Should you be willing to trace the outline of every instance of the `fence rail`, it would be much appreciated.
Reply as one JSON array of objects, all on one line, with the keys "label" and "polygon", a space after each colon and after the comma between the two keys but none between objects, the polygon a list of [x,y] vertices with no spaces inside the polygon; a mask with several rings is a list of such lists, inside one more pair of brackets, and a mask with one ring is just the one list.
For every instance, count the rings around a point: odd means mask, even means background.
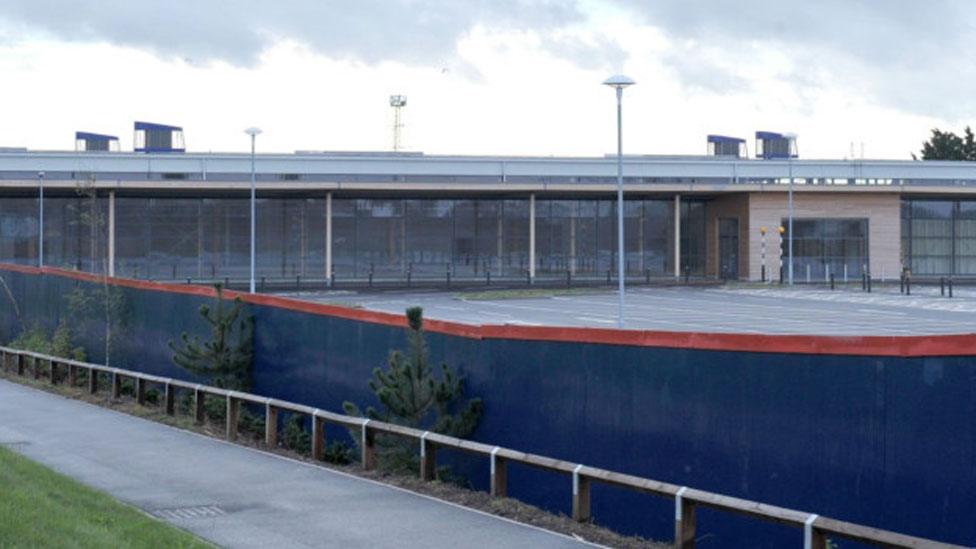
[{"label": "fence rail", "polygon": [[46,369],[51,384],[58,384],[66,376],[69,384],[76,387],[79,372],[87,372],[87,390],[94,395],[99,389],[99,372],[111,375],[111,396],[120,397],[124,378],[135,382],[135,397],[140,404],[145,404],[147,387],[151,384],[163,387],[165,413],[174,416],[176,390],[192,391],[194,395],[193,413],[198,424],[204,421],[206,395],[224,398],[226,403],[226,438],[232,441],[237,438],[241,402],[265,407],[266,445],[276,448],[278,440],[278,414],[282,411],[310,416],[312,428],[311,456],[318,461],[324,458],[325,425],[330,424],[358,430],[361,437],[361,464],[367,470],[376,466],[375,435],[381,433],[409,438],[418,442],[420,450],[420,475],[425,480],[433,480],[435,472],[437,448],[454,449],[485,457],[490,460],[490,493],[499,498],[507,495],[507,466],[511,462],[569,476],[572,482],[572,518],[578,521],[591,520],[590,487],[595,482],[671,499],[675,505],[674,548],[694,548],[696,533],[696,508],[704,507],[802,529],[804,549],[828,549],[827,537],[845,539],[888,547],[911,548],[957,548],[961,547],[842,521],[818,515],[570,462],[388,423],[340,414],[296,403],[174,379],[4,347],[0,347],[0,369],[15,369],[19,376],[26,375],[29,361],[32,377],[39,380]]}]

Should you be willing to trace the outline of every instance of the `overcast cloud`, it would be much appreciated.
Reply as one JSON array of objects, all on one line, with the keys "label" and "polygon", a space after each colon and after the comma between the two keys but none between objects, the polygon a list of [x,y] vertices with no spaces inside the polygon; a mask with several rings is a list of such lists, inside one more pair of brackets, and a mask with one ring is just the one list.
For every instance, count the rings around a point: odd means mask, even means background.
[{"label": "overcast cloud", "polygon": [[785,0],[774,2],[766,0],[613,0],[645,21],[678,41],[694,41],[700,48],[688,48],[667,60],[681,79],[705,88],[739,81],[735,67],[720,67],[700,56],[702,49],[723,50],[743,68],[760,59],[764,52],[783,54],[794,62],[793,78],[801,71],[828,77],[816,83],[805,77],[806,83],[826,87],[841,85],[869,92],[880,101],[909,112],[949,118],[972,117],[976,106],[976,66],[971,44],[976,43],[976,7],[971,0],[878,0]]},{"label": "overcast cloud", "polygon": [[454,56],[459,39],[476,25],[518,30],[547,30],[581,22],[584,18],[573,2],[549,0],[279,0],[272,2],[256,0],[128,0],[121,2],[78,0],[6,0],[0,4],[0,18],[51,33],[61,39],[106,41],[119,45],[147,49],[163,57],[177,56],[197,64],[218,60],[244,66],[254,65],[262,52],[279,40],[285,39],[298,41],[329,57],[355,59],[370,63],[392,60],[421,64],[447,63]]}]

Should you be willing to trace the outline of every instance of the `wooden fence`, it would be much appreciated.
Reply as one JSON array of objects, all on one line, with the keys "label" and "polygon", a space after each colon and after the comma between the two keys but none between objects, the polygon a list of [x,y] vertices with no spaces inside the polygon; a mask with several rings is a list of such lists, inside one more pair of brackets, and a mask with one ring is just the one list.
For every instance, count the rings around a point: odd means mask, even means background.
[{"label": "wooden fence", "polygon": [[121,397],[123,379],[131,379],[135,384],[135,397],[140,404],[145,404],[147,387],[151,385],[162,387],[165,413],[175,415],[175,397],[178,390],[192,391],[194,396],[194,413],[197,423],[203,423],[205,413],[204,402],[207,395],[223,398],[226,403],[226,438],[231,441],[237,438],[241,402],[265,407],[265,443],[274,449],[278,442],[278,414],[282,411],[310,416],[312,426],[311,451],[314,459],[323,460],[326,424],[334,424],[361,432],[361,465],[368,470],[376,467],[375,437],[379,432],[419,441],[420,476],[426,481],[434,478],[437,448],[457,449],[490,459],[490,491],[493,496],[504,497],[507,493],[507,465],[517,463],[568,476],[572,482],[572,518],[580,522],[591,519],[590,494],[592,482],[601,483],[673,500],[675,512],[674,548],[694,548],[696,533],[696,508],[705,507],[802,529],[804,549],[828,549],[827,537],[845,539],[888,547],[911,548],[954,548],[961,547],[842,521],[809,513],[616,472],[378,421],[335,413],[295,403],[168,378],[30,352],[0,347],[0,367],[26,375],[29,366],[33,379],[40,379],[46,371],[52,385],[66,380],[71,385],[76,387],[79,372],[87,372],[87,391],[93,394],[99,390],[98,372],[110,374],[112,398]]}]

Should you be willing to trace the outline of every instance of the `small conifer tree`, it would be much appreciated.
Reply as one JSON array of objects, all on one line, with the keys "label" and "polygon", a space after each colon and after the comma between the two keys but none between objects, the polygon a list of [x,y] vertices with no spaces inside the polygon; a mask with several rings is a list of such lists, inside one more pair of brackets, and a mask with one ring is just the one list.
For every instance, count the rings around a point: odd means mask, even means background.
[{"label": "small conifer tree", "polygon": [[193,374],[206,377],[210,383],[218,387],[236,390],[249,390],[253,357],[253,316],[245,313],[243,303],[239,297],[235,298],[230,307],[224,302],[221,285],[216,285],[216,294],[213,307],[202,305],[199,310],[200,315],[211,328],[211,339],[202,343],[197,336],[190,338],[186,332],[181,333],[179,346],[170,339],[169,346],[174,353],[172,360],[175,364]]},{"label": "small conifer tree", "polygon": [[[406,353],[396,350],[391,352],[386,369],[375,367],[369,386],[381,404],[380,411],[371,406],[366,409],[365,416],[371,419],[417,428],[423,428],[437,433],[464,438],[472,433],[481,417],[483,406],[480,398],[464,400],[464,378],[455,374],[444,362],[440,365],[441,377],[437,380],[429,363],[429,355],[423,331],[422,307],[413,307],[406,310],[408,325],[408,348]],[[416,468],[416,459],[413,444],[400,437],[381,437],[377,439],[378,447],[377,456],[383,466],[395,468]],[[362,416],[360,409],[352,402],[344,402],[346,414]]]}]

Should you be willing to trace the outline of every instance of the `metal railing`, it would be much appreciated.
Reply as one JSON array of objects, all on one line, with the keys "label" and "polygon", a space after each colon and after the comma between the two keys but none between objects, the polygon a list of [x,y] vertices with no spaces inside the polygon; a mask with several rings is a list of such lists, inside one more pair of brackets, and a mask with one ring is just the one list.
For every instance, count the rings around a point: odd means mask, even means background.
[{"label": "metal railing", "polygon": [[13,368],[20,377],[26,375],[29,361],[32,378],[41,379],[45,368],[51,384],[59,384],[66,374],[70,386],[78,386],[78,372],[87,372],[87,391],[93,394],[99,390],[99,373],[110,374],[112,398],[121,398],[123,379],[135,381],[135,399],[145,405],[147,387],[151,384],[163,387],[165,414],[175,415],[176,390],[192,391],[194,395],[193,415],[199,424],[205,420],[205,397],[209,395],[226,399],[226,439],[232,441],[237,439],[240,408],[242,402],[265,407],[265,443],[274,449],[278,443],[278,414],[282,411],[310,416],[312,429],[311,450],[313,459],[320,461],[324,458],[325,425],[330,424],[358,431],[361,437],[361,464],[366,471],[376,467],[376,435],[381,433],[409,438],[419,443],[421,479],[432,480],[435,475],[437,449],[441,448],[459,450],[490,459],[490,494],[496,497],[505,497],[507,493],[507,467],[510,462],[569,476],[572,482],[572,519],[583,522],[591,519],[590,493],[592,482],[601,483],[673,500],[675,507],[674,548],[692,548],[696,543],[696,508],[703,507],[803,529],[804,549],[828,549],[828,536],[888,547],[911,548],[957,548],[961,547],[856,524],[804,512],[556,459],[379,421],[339,414],[296,403],[174,379],[4,347],[0,347],[0,368],[7,370]]}]

